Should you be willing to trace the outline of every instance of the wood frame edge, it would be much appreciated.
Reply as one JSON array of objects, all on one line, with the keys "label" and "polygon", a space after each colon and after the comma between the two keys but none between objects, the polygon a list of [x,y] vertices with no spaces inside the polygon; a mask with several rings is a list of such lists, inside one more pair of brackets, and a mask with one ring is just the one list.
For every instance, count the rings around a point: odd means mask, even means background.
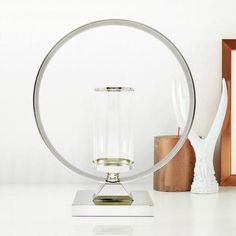
[{"label": "wood frame edge", "polygon": [[225,78],[227,86],[228,96],[228,102],[226,114],[223,125],[221,133],[221,148],[220,171],[220,185],[223,186],[236,186],[236,175],[231,174],[231,155],[232,157],[231,148],[231,52],[232,50],[236,50],[236,39],[223,39],[222,42],[222,78]]}]

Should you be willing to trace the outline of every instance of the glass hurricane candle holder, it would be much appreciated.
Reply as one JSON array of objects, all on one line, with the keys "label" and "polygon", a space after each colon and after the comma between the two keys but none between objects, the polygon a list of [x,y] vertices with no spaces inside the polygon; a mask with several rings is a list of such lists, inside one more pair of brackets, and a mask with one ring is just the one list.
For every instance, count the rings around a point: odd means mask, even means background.
[{"label": "glass hurricane candle holder", "polygon": [[117,182],[118,175],[120,173],[129,171],[133,165],[133,138],[132,115],[132,98],[134,89],[129,87],[104,87],[95,89],[94,112],[94,158],[93,162],[95,165],[97,170],[103,172],[107,173],[107,181],[112,182]]},{"label": "glass hurricane candle holder", "polygon": [[119,173],[126,172],[132,168],[133,162],[133,140],[132,117],[132,97],[134,89],[129,87],[104,87],[95,89],[94,112],[94,158],[93,162],[98,171],[107,173],[107,178],[105,183],[94,196],[94,203],[97,205],[117,204],[122,205],[131,205],[133,200],[132,196],[124,187],[120,182],[119,177]]}]

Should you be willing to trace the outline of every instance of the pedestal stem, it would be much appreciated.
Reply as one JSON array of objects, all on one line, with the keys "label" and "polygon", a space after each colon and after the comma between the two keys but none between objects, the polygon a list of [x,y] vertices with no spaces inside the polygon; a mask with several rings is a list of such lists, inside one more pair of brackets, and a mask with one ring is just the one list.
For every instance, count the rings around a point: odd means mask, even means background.
[{"label": "pedestal stem", "polygon": [[112,183],[116,183],[120,182],[119,175],[119,173],[107,173],[106,183],[107,182]]}]

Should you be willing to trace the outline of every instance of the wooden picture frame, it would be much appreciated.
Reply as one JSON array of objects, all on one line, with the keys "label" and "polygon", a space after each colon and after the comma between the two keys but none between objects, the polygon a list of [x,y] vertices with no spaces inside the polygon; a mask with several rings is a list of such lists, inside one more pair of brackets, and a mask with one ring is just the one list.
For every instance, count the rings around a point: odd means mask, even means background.
[{"label": "wooden picture frame", "polygon": [[[233,51],[236,51],[236,39],[223,39],[222,42],[222,78],[225,78],[227,84],[228,96],[228,101],[227,110],[222,130],[221,137],[221,168],[220,185],[225,186],[236,186],[236,173],[233,173],[232,168],[233,157],[236,159],[236,156],[232,150],[232,144],[235,142],[232,138],[233,134],[232,133],[232,123],[232,106],[231,108],[232,102],[232,89],[235,85],[232,86],[232,81],[236,82],[236,78],[232,78],[232,70],[233,72],[232,64],[236,68],[236,63],[232,63],[232,56]],[[235,122],[236,124],[236,119],[233,119]],[[236,94],[236,91],[233,92]],[[234,132],[236,133],[236,129]]]}]

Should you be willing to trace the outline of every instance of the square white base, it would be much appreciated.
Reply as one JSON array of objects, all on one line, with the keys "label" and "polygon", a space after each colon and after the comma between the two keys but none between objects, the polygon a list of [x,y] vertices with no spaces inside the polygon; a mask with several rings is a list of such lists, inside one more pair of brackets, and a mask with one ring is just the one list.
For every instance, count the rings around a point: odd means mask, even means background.
[{"label": "square white base", "polygon": [[93,201],[94,191],[89,191],[79,190],[76,194],[75,198],[72,205],[72,216],[77,217],[90,217],[94,216],[97,217],[112,216],[116,217],[120,216],[133,217],[154,217],[154,205],[148,192],[146,191],[135,191],[131,192],[134,200],[132,205],[123,205],[119,206],[115,205],[95,205]]}]

